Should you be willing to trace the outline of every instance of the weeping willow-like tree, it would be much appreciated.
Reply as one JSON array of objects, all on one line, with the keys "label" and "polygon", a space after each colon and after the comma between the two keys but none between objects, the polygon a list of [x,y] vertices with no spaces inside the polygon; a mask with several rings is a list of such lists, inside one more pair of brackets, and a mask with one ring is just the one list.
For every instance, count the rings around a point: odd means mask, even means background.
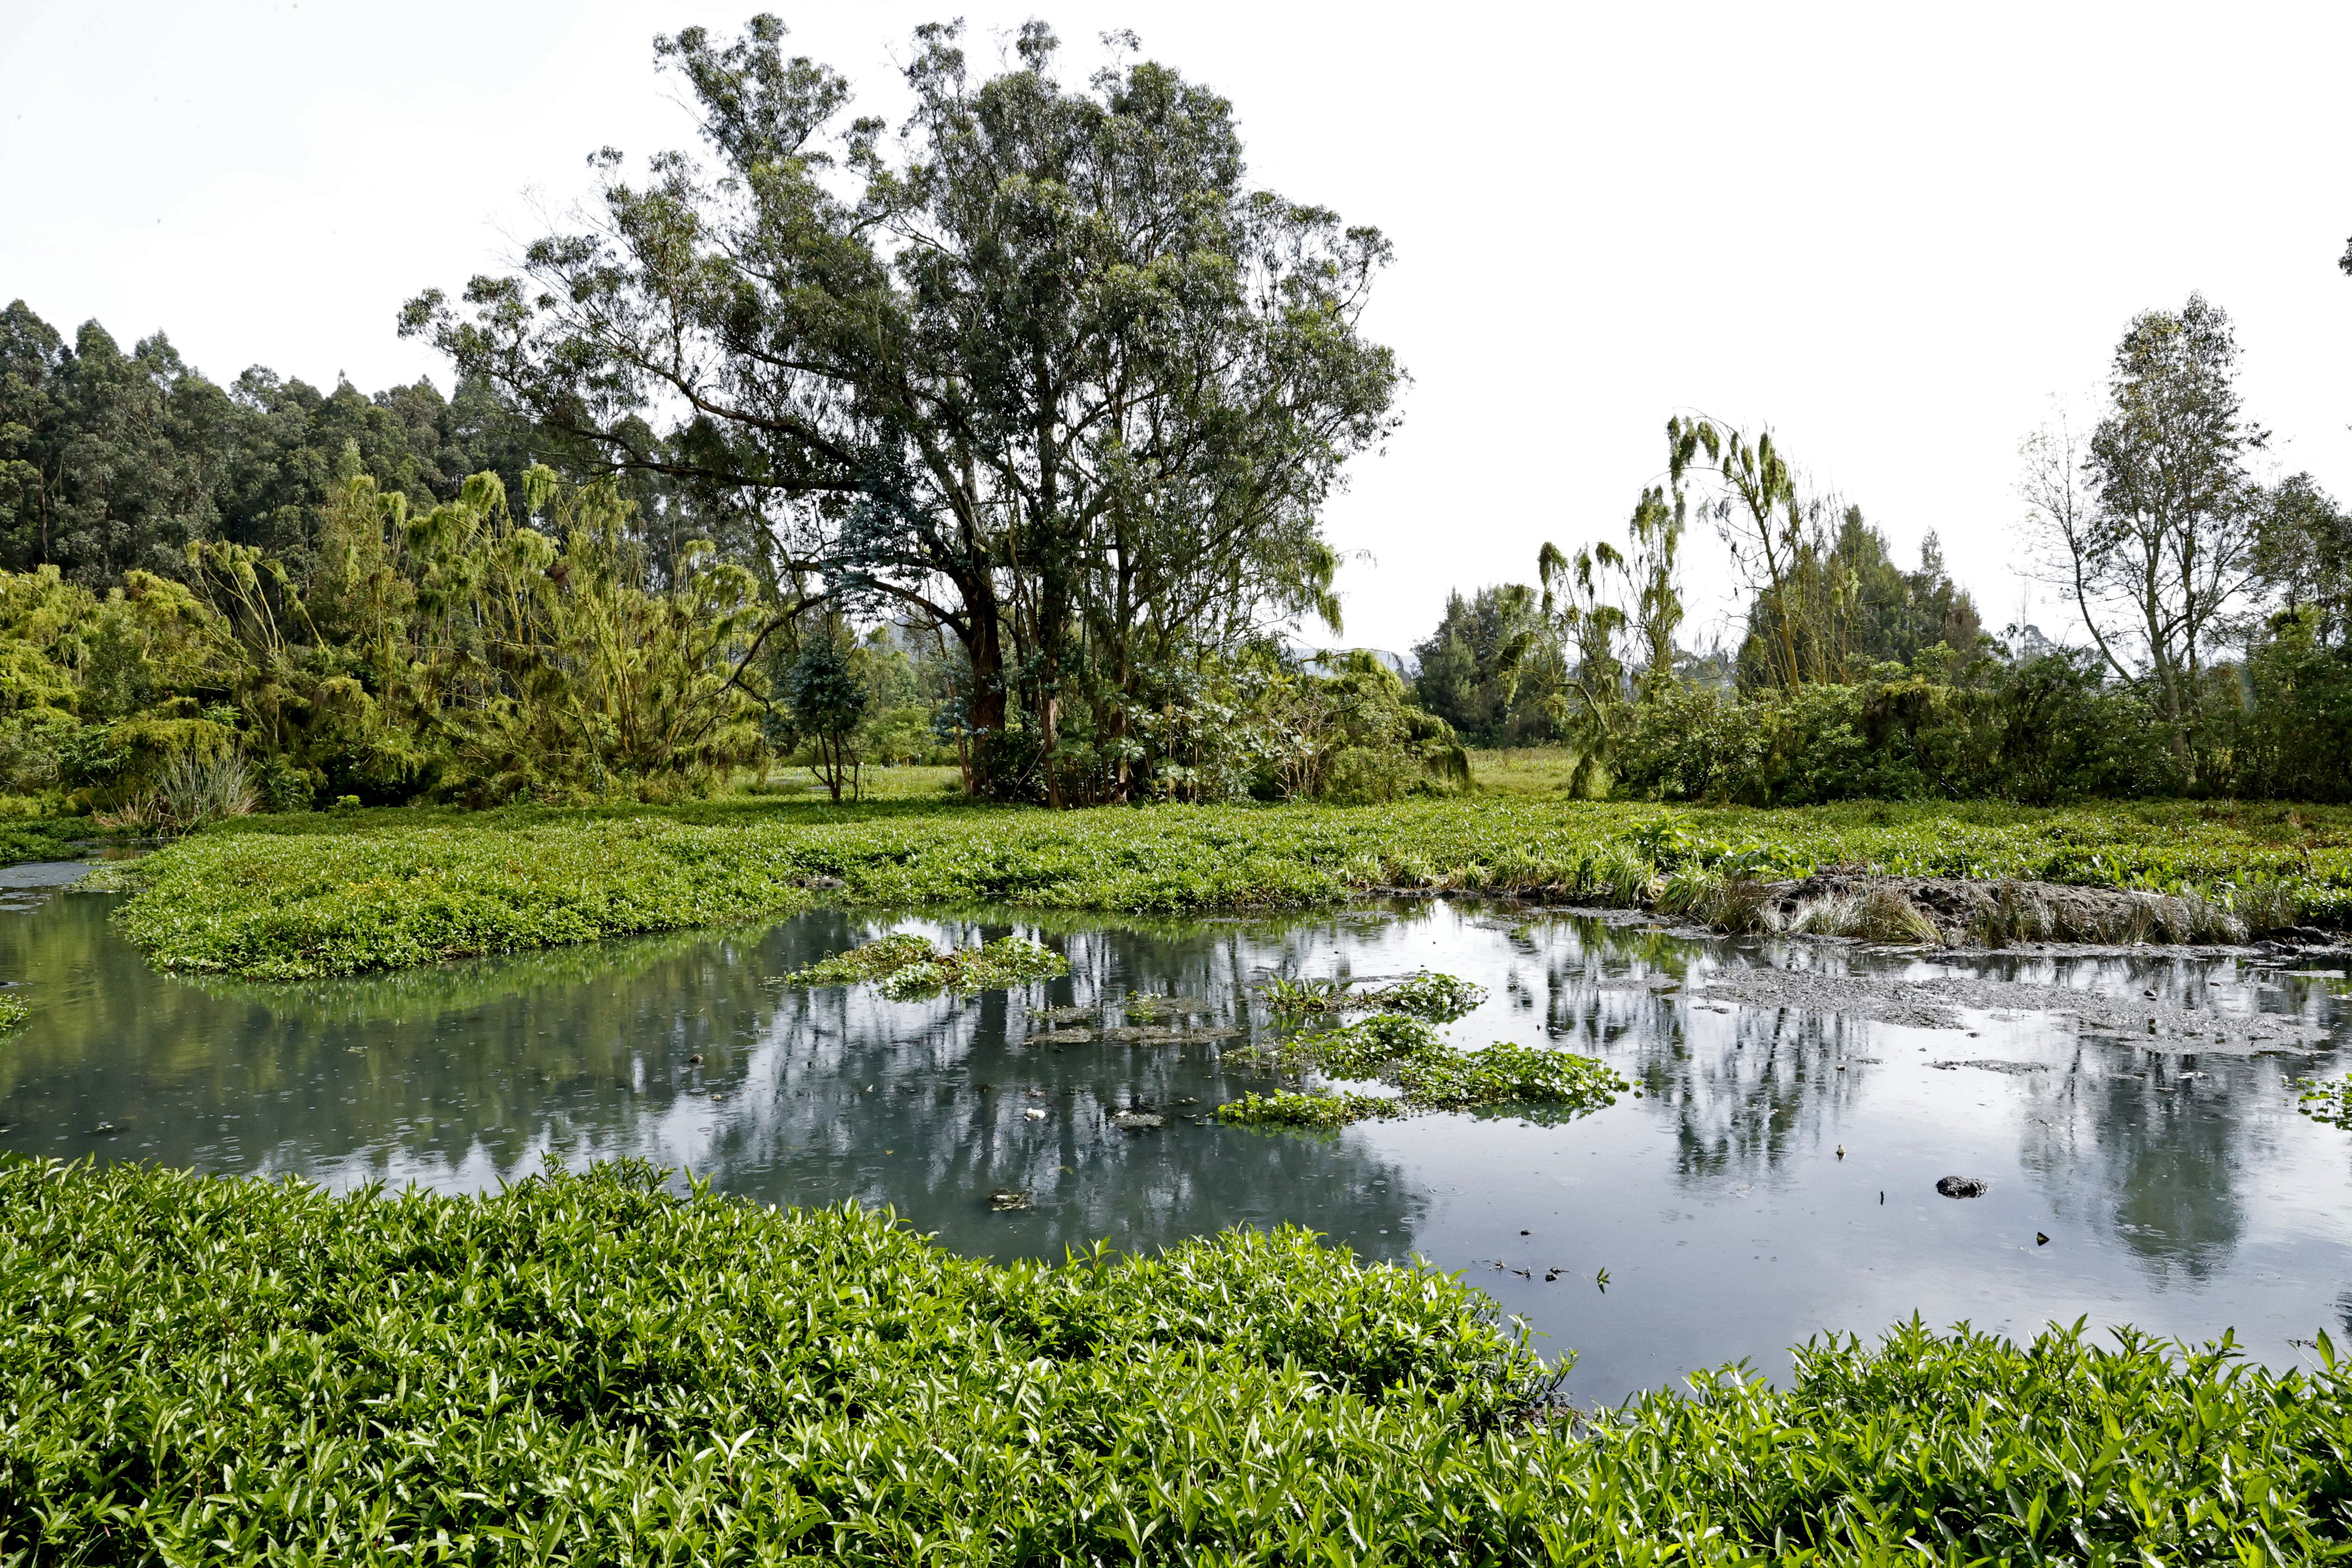
[{"label": "weeping willow-like tree", "polygon": [[648,787],[692,787],[757,753],[762,694],[743,679],[751,659],[781,616],[751,573],[692,544],[682,553],[667,589],[653,588],[624,502],[608,483],[566,488],[545,468],[531,468],[520,517],[496,474],[473,475],[455,500],[419,513],[366,475],[350,472],[322,521],[318,563],[305,581],[251,547],[211,541],[191,548],[190,570],[213,639],[205,680],[241,711],[252,749],[305,775],[315,789],[394,799],[428,792],[478,802]]},{"label": "weeping willow-like tree", "polygon": [[[1675,634],[1685,616],[1679,585],[1679,548],[1687,511],[1679,495],[1670,507],[1662,489],[1645,488],[1628,522],[1625,550],[1603,540],[1581,549],[1572,559],[1548,542],[1538,553],[1543,616],[1561,643],[1568,668],[1566,686],[1559,697],[1560,723],[1576,755],[1569,787],[1577,794],[1606,794],[1619,745],[1633,721],[1636,701],[1654,701],[1664,696],[1675,681]],[[1641,659],[1638,668],[1627,665],[1628,653]]]}]

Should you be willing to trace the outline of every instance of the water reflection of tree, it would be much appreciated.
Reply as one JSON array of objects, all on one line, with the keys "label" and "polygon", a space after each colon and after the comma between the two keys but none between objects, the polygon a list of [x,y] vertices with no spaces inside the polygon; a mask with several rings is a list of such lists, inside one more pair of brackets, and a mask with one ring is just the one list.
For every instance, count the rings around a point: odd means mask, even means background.
[{"label": "water reflection of tree", "polygon": [[[1864,1038],[1850,1019],[1785,1010],[1740,1009],[1727,1019],[1735,1048],[1695,1050],[1688,1041],[1684,1011],[1696,1001],[1683,989],[1707,969],[1738,956],[1727,945],[1582,919],[1538,928],[1529,942],[1543,963],[1545,1026],[1555,1043],[1606,1058],[1640,1090],[1653,1112],[1674,1120],[1678,1174],[1690,1183],[1709,1182],[1730,1173],[1758,1178],[1779,1165],[1790,1152],[1819,1143],[1825,1121],[1844,1110],[1856,1092],[1854,1075],[1836,1068],[1859,1054]],[[1653,980],[1674,983],[1665,991],[1650,988]]]},{"label": "water reflection of tree", "polygon": [[[894,1201],[913,1222],[975,1250],[1051,1253],[1107,1236],[1122,1245],[1291,1216],[1404,1246],[1418,1209],[1361,1137],[1318,1140],[1177,1122],[1156,1132],[1121,1132],[1108,1114],[1139,1102],[1183,1116],[1262,1081],[1212,1044],[1029,1046],[1035,1011],[1147,990],[1209,998],[1218,1016],[1246,1016],[1245,997],[1286,936],[1260,927],[1141,922],[1030,930],[1068,952],[1072,976],[1029,991],[920,1004],[888,1004],[868,989],[786,992],[761,982],[894,926],[969,942],[1013,929],[1004,915],[903,920],[814,910],[759,931],[678,935],[330,985],[277,988],[197,984],[157,973],[106,927],[110,900],[71,897],[0,925],[0,973],[26,980],[40,1012],[0,1059],[0,1122],[16,1125],[5,1142],[35,1152],[143,1158],[200,1168],[293,1170],[342,1185],[379,1178],[466,1188],[528,1173],[554,1148],[572,1159],[635,1153],[712,1177],[719,1188],[773,1202]],[[1038,1206],[1025,1214],[989,1214],[986,1194],[998,1187],[1030,1188]],[[117,1140],[88,1134],[100,1118],[132,1127]]]},{"label": "water reflection of tree", "polygon": [[2245,1228],[2242,1175],[2259,1163],[2270,1139],[2247,1106],[2278,1104],[2284,1089],[2273,1062],[2208,1056],[2183,1058],[2095,1042],[2079,1043],[2062,1070],[2031,1076],[2021,1163],[2062,1215],[2076,1215],[2116,1236],[2154,1285],[2202,1282],[2226,1268]]}]

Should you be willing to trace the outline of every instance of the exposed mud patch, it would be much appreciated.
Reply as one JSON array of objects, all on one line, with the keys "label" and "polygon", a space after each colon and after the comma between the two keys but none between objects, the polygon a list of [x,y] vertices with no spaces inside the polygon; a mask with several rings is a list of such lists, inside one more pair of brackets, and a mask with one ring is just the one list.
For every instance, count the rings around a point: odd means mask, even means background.
[{"label": "exposed mud patch", "polygon": [[2326,1028],[2277,1014],[2189,1007],[2159,999],[2108,997],[2074,987],[1952,975],[1914,981],[1882,975],[1834,975],[1760,968],[1712,973],[1694,983],[1696,991],[1752,1007],[1785,1008],[1872,1019],[1905,1026],[1953,1029],[1963,1027],[1963,1011],[2042,1014],[2069,1022],[2078,1036],[2105,1037],[2167,1052],[2214,1051],[2231,1054],[2312,1046],[2330,1037]]}]

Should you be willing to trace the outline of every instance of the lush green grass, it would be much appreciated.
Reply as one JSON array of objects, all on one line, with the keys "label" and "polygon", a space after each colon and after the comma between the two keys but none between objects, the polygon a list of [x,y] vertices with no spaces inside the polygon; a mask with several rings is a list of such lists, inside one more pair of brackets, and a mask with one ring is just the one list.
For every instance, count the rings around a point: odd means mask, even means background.
[{"label": "lush green grass", "polygon": [[1482,793],[1505,795],[1562,795],[1570,787],[1576,760],[1575,753],[1562,748],[1528,748],[1475,749],[1469,752],[1473,781]]},{"label": "lush green grass", "polygon": [[2028,1344],[1908,1326],[1876,1346],[1815,1344],[1785,1392],[1720,1373],[1694,1399],[1657,1396],[1572,1423],[1546,1409],[1549,1368],[1465,1286],[1414,1270],[1360,1263],[1296,1231],[1232,1234],[1146,1259],[1087,1254],[1054,1267],[963,1260],[876,1215],[665,1197],[646,1172],[613,1168],[469,1198],[369,1193],[340,1202],[299,1184],[7,1161],[0,1177],[0,1560],[31,1563],[2306,1563],[2346,1560],[2352,1408],[2343,1371],[2273,1374],[2217,1352],[2181,1355],[2132,1338],[2107,1351],[2054,1331]]},{"label": "lush green grass", "polygon": [[[961,794],[961,772],[953,766],[905,765],[866,768],[859,783],[863,799],[870,801],[900,800],[937,801],[945,794]],[[804,766],[779,766],[769,769],[764,777],[740,786],[743,794],[756,797],[830,799],[828,790],[814,770]]]},{"label": "lush green grass", "polygon": [[1387,807],[1158,807],[1065,813],[890,801],[851,807],[730,802],[676,807],[363,812],[245,819],[202,832],[131,866],[125,929],[163,965],[265,980],[396,969],[456,956],[758,918],[820,901],[873,906],[1007,904],[1074,910],[1164,912],[1307,904],[1379,886],[1443,888],[1625,902],[1674,867],[1717,866],[1783,875],[1834,864],[1914,874],[2031,878],[2207,893],[2226,902],[2251,888],[2321,922],[2352,920],[2352,809],[2143,805],[2041,810],[1994,805],[1853,805],[1775,811],[1476,798],[1414,801]]}]

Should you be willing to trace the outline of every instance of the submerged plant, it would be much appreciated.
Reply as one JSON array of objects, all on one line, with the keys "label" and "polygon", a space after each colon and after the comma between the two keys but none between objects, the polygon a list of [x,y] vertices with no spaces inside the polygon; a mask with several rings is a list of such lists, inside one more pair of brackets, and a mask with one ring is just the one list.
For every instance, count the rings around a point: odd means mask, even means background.
[{"label": "submerged plant", "polygon": [[1067,960],[1027,938],[1008,937],[977,947],[940,950],[921,936],[899,932],[780,976],[778,984],[814,987],[875,982],[885,995],[896,1000],[916,1000],[941,994],[961,994],[1003,988],[1067,973]]},{"label": "submerged plant", "polygon": [[1396,1099],[1360,1093],[1309,1093],[1277,1091],[1265,1094],[1248,1093],[1243,1100],[1220,1105],[1215,1113],[1220,1121],[1244,1126],[1274,1126],[1330,1130],[1365,1120],[1392,1117],[1402,1114],[1405,1107]]}]

